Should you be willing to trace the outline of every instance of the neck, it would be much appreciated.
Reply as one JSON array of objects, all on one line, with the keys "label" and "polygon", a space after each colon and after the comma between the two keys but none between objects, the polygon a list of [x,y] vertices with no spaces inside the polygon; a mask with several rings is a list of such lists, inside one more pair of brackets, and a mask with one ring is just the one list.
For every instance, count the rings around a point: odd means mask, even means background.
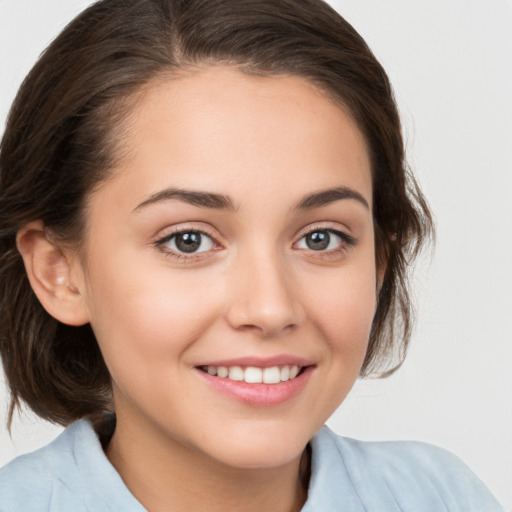
[{"label": "neck", "polygon": [[106,455],[134,496],[150,512],[168,511],[171,503],[173,509],[185,512],[191,511],[217,512],[229,510],[248,512],[266,510],[277,512],[299,512],[307,498],[307,487],[309,480],[309,448],[301,456],[281,467],[251,469],[231,467],[163,435],[143,435],[134,428],[128,428],[118,417],[118,423],[112,439],[106,448]]}]

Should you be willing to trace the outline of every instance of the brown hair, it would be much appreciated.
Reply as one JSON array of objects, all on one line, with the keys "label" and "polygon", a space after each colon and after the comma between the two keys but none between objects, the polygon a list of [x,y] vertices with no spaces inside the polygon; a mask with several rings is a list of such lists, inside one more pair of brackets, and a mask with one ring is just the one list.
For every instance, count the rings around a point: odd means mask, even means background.
[{"label": "brown hair", "polygon": [[[23,83],[10,112],[0,151],[0,352],[12,397],[10,413],[24,400],[40,417],[65,425],[82,416],[92,417],[111,407],[110,378],[90,325],[74,328],[58,322],[44,310],[30,287],[15,240],[18,229],[37,218],[60,239],[80,244],[84,223],[84,203],[91,190],[105,179],[114,165],[121,121],[127,114],[134,94],[155,77],[197,63],[228,63],[247,73],[266,75],[285,74],[305,77],[348,109],[366,138],[372,160],[376,261],[388,263],[380,292],[362,375],[392,372],[402,362],[411,333],[411,308],[407,288],[407,269],[433,228],[426,202],[406,166],[400,122],[388,77],[358,32],[322,0],[103,0],[89,7],[70,24],[45,51]],[[400,356],[397,365],[391,356],[397,349]]]}]

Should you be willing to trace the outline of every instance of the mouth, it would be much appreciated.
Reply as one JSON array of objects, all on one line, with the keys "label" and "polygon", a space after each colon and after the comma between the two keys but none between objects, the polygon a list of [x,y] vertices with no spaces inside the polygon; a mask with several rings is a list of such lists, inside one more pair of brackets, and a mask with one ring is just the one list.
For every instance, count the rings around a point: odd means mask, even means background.
[{"label": "mouth", "polygon": [[317,364],[309,364],[305,361],[296,361],[304,364],[284,364],[276,362],[258,363],[254,361],[238,361],[236,365],[227,361],[216,365],[200,365],[195,367],[198,377],[214,391],[250,406],[265,407],[275,406],[285,403],[301,394],[315,370]]},{"label": "mouth", "polygon": [[245,367],[236,365],[234,366],[217,366],[209,365],[199,367],[200,370],[212,376],[237,382],[244,382],[250,384],[278,384],[292,380],[296,378],[303,372],[306,367],[297,365],[288,365],[265,367],[249,366]]}]

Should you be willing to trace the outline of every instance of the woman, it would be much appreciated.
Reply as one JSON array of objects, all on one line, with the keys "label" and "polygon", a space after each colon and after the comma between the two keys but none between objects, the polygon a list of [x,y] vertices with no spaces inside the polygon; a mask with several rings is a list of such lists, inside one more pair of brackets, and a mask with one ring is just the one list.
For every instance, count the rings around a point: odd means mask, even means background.
[{"label": "woman", "polygon": [[2,469],[0,510],[443,510],[502,510],[482,484],[460,461],[436,448],[414,443],[360,443],[335,436],[321,425],[345,398],[357,376],[394,371],[387,363],[393,350],[405,350],[410,333],[410,310],[405,279],[407,267],[431,231],[430,215],[420,190],[406,171],[399,120],[386,74],[355,30],[325,4],[315,1],[235,1],[107,0],[91,6],[59,36],[30,73],[13,106],[1,147],[1,346],[3,363],[13,396],[12,409],[23,400],[41,417],[69,426],[63,435],[45,449],[15,461]]}]

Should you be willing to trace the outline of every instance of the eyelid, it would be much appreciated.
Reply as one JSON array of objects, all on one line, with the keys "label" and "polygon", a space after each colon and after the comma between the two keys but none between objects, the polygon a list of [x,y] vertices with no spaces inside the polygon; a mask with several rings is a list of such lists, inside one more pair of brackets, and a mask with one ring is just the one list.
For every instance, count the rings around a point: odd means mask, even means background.
[{"label": "eyelid", "polygon": [[[224,244],[218,241],[220,237],[207,227],[200,227],[188,224],[177,225],[163,230],[164,234],[157,235],[152,243],[160,251],[167,256],[173,257],[178,260],[190,261],[203,259],[207,258],[220,249],[224,248]],[[304,237],[316,231],[323,231],[331,233],[340,238],[341,242],[339,247],[332,249],[316,251],[312,249],[300,248],[299,250],[325,256],[332,255],[345,251],[357,243],[357,239],[353,236],[349,234],[342,228],[334,227],[332,223],[324,225],[320,224],[310,225],[302,229],[296,237],[296,241],[293,244],[294,248]],[[214,247],[205,251],[187,253],[173,250],[164,245],[175,236],[188,232],[196,232],[208,237],[212,240]]]},{"label": "eyelid", "polygon": [[334,227],[332,223],[329,223],[324,225],[320,224],[316,224],[308,226],[300,230],[296,238],[297,242],[309,234],[318,231],[324,231],[332,233],[340,237],[346,244],[353,245],[358,241],[354,236],[349,234],[345,229],[338,227]]},{"label": "eyelid", "polygon": [[[357,245],[357,240],[354,236],[350,235],[341,229],[335,228],[331,225],[320,225],[310,226],[303,230],[292,247],[302,256],[315,262],[320,262],[339,261],[343,260],[350,250]],[[317,250],[307,247],[297,247],[300,242],[308,235],[318,231],[327,232],[339,238],[339,242],[336,247]]]},{"label": "eyelid", "polygon": [[[211,253],[216,251],[215,246],[223,247],[221,243],[218,240],[219,237],[213,234],[209,229],[185,224],[173,227],[167,228],[168,232],[164,234],[157,235],[152,243],[153,245],[165,255],[171,257],[181,260],[191,260],[207,258]],[[206,251],[188,253],[175,251],[164,245],[172,239],[172,238],[180,234],[191,232],[197,233],[206,236],[212,240],[214,248]]]},{"label": "eyelid", "polygon": [[193,232],[201,233],[210,237],[218,244],[223,245],[218,241],[221,238],[217,231],[207,224],[203,222],[196,222],[192,221],[190,222],[181,222],[174,225],[170,225],[159,230],[153,237],[153,242],[156,243],[169,238],[180,233]]}]

